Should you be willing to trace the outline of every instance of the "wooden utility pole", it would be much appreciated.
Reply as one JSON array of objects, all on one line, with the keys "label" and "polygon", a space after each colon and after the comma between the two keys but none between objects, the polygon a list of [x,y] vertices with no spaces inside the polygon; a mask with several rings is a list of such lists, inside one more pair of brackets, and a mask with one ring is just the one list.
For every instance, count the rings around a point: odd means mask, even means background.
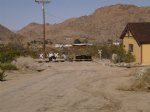
[{"label": "wooden utility pole", "polygon": [[46,48],[45,37],[46,37],[45,33],[46,35],[46,31],[45,28],[46,30],[45,25],[45,3],[50,3],[52,1],[48,0],[35,0],[35,2],[40,3],[42,4],[42,8],[43,16],[43,46],[44,58],[46,58],[46,51],[45,53]]}]

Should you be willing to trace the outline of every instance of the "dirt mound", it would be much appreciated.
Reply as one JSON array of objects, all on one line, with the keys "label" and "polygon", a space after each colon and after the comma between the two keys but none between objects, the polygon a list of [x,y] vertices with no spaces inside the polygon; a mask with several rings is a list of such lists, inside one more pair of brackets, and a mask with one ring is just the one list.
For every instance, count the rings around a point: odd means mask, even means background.
[{"label": "dirt mound", "polygon": [[12,63],[16,65],[18,69],[23,70],[29,70],[38,71],[42,71],[48,68],[48,65],[44,63],[40,63],[36,62],[33,58],[29,57],[19,57],[19,58],[12,62]]}]

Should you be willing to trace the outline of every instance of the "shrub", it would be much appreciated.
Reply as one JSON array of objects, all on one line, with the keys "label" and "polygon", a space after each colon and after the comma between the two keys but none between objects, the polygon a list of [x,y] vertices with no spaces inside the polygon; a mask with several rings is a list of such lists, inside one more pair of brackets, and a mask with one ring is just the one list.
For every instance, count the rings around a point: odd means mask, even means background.
[{"label": "shrub", "polygon": [[4,70],[0,70],[0,81],[5,81],[5,76],[6,78],[5,71]]},{"label": "shrub", "polygon": [[128,63],[136,61],[135,60],[135,57],[131,54],[133,53],[128,52],[127,54],[126,52],[123,48],[122,46],[119,46],[117,50],[117,55],[116,62],[124,62]]},{"label": "shrub", "polygon": [[3,63],[9,63],[16,59],[17,57],[24,56],[30,56],[34,58],[38,57],[38,55],[40,52],[40,50],[36,50],[25,48],[19,48],[10,46],[6,46],[2,48],[0,48],[0,62]]},{"label": "shrub", "polygon": [[15,59],[16,57],[20,55],[20,53],[16,51],[7,51],[5,52],[1,52],[0,55],[0,62],[3,63],[9,63]]},{"label": "shrub", "polygon": [[117,50],[117,55],[116,62],[124,62],[125,61],[126,53],[122,46],[119,46]]},{"label": "shrub", "polygon": [[102,46],[101,50],[102,48],[102,58],[111,59],[112,54],[111,47],[112,46],[108,46],[104,45],[106,46]]},{"label": "shrub", "polygon": [[112,54],[117,52],[118,46],[115,46],[111,45],[113,46],[103,45],[94,45],[92,46],[75,46],[68,48],[64,48],[59,51],[60,54],[61,54],[60,52],[64,52],[71,56],[80,55],[91,55],[93,57],[99,57],[98,52],[98,50],[102,50],[102,58],[112,59],[111,58]]},{"label": "shrub", "polygon": [[135,60],[135,56],[133,56],[129,51],[125,56],[125,62],[130,63],[130,62],[134,62]]},{"label": "shrub", "polygon": [[135,77],[135,79],[129,81],[131,81],[133,81],[131,83],[129,82],[128,83],[126,86],[120,85],[120,88],[119,86],[118,90],[127,91],[145,91],[150,90],[150,68],[144,68],[140,70],[134,69],[136,70],[132,73]]},{"label": "shrub", "polygon": [[6,70],[17,70],[17,67],[16,66],[11,64],[12,63],[3,63],[5,64],[0,64],[0,68],[5,71]]},{"label": "shrub", "polygon": [[[10,63],[18,57],[23,56],[30,56],[34,58],[38,57],[39,52],[40,54],[41,49],[35,49],[25,48],[23,40],[24,40],[24,37],[19,36],[19,37],[15,35],[12,35],[11,39],[10,37],[10,41],[7,45],[1,46],[0,47],[0,63]],[[38,42],[34,40],[33,43],[37,43]],[[28,43],[29,45],[32,43]]]},{"label": "shrub", "polygon": [[80,44],[82,42],[78,39],[75,39],[74,42],[74,44]]},{"label": "shrub", "polygon": [[136,78],[135,82],[131,85],[131,89],[134,90],[141,90],[148,89],[149,91],[150,87],[150,68],[147,68],[149,69],[145,69],[143,72],[142,70],[137,72],[136,75],[137,78]]}]

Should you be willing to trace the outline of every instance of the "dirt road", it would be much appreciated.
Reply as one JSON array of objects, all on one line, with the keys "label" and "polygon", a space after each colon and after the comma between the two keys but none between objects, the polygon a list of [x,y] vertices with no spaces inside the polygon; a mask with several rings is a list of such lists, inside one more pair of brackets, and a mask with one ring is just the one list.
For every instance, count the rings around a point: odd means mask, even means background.
[{"label": "dirt road", "polygon": [[12,73],[8,73],[7,81],[3,82],[0,82],[0,112],[150,112],[150,93],[146,92],[121,91],[117,88],[130,84],[133,77],[131,74],[131,69],[114,67],[105,66],[101,63],[89,62],[73,62],[71,63],[67,62],[62,63],[48,63],[49,69],[42,72],[26,73],[22,73],[16,72]]}]

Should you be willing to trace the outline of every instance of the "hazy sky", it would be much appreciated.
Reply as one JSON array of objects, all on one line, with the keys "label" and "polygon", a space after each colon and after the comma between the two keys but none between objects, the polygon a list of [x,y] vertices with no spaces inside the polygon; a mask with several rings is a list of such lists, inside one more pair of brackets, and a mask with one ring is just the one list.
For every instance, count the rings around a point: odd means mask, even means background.
[{"label": "hazy sky", "polygon": [[[48,4],[46,4],[46,22],[53,24],[54,23],[58,23],[69,18],[82,16],[87,15],[88,15],[94,12],[94,10],[103,6],[115,4],[132,4],[140,6],[150,6],[150,0],[51,0],[52,2]],[[32,22],[35,22],[42,23],[42,16],[41,5],[37,3],[35,3],[35,0],[0,0],[0,24],[1,24],[14,31],[18,30],[22,28],[28,24]]]}]

